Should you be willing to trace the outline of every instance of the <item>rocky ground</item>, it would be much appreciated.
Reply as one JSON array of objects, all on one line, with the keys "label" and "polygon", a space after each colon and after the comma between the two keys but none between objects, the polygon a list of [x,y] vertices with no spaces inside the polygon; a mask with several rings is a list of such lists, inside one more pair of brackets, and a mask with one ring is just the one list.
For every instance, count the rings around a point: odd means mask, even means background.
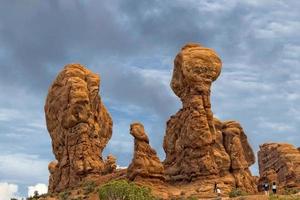
[{"label": "rocky ground", "polygon": [[[269,196],[262,194],[257,194],[255,195],[248,195],[235,197],[231,198],[227,196],[222,196],[220,197],[216,195],[210,195],[201,197],[197,197],[192,200],[241,200],[300,200],[300,194],[290,195],[283,195]],[[80,194],[79,192],[75,190],[65,199],[76,200],[81,200],[79,199],[86,200],[100,200],[98,196],[97,192],[93,192],[87,195]],[[60,200],[63,198],[56,196],[49,196],[45,197],[39,199],[41,200]],[[185,198],[180,196],[177,197],[169,198],[169,200],[185,200]],[[187,197],[186,200],[188,200]]]},{"label": "rocky ground", "polygon": [[[213,186],[207,187],[208,183],[201,183],[201,181],[189,183],[174,185],[167,184],[161,180],[147,179],[142,178],[136,180],[135,183],[139,185],[146,186],[151,188],[153,194],[161,199],[170,200],[184,200],[207,199],[221,199],[252,200],[265,200],[269,199],[274,200],[287,200],[291,199],[295,200],[300,199],[300,193],[293,195],[279,195],[278,198],[274,197],[269,197],[260,192],[256,194],[251,195],[247,195],[231,198],[228,195],[229,191],[221,191],[224,192],[220,197],[210,191],[213,191]],[[121,170],[118,170],[114,173],[108,175],[96,177],[90,177],[88,182],[79,185],[63,192],[50,194],[45,197],[40,198],[40,200],[84,200],[82,199],[91,200],[100,200],[98,196],[98,188],[102,185],[112,180],[119,180],[123,179],[127,180],[127,172],[126,168]],[[279,191],[279,193],[283,193],[285,191]],[[194,199],[188,199],[192,197]],[[203,185],[201,188],[201,184]]]}]

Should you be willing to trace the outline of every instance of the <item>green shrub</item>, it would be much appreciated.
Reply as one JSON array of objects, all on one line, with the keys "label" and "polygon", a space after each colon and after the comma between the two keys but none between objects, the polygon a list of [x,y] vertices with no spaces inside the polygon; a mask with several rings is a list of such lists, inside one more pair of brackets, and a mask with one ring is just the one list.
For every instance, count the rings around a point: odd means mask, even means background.
[{"label": "green shrub", "polygon": [[[38,197],[27,197],[26,200],[38,200]],[[12,200],[12,199],[11,198],[11,200]]]},{"label": "green shrub", "polygon": [[92,181],[84,183],[83,188],[84,193],[85,195],[91,193],[95,190],[96,186],[97,186],[95,182]]},{"label": "green shrub", "polygon": [[269,198],[269,200],[300,200],[300,196],[292,195],[286,195],[282,196],[276,195],[270,195]]},{"label": "green shrub", "polygon": [[70,192],[66,191],[62,192],[59,194],[59,200],[67,200],[70,194]]},{"label": "green shrub", "polygon": [[233,188],[231,192],[229,194],[230,199],[231,198],[240,196],[244,196],[248,194],[247,193],[239,188]]},{"label": "green shrub", "polygon": [[285,188],[284,191],[285,196],[286,195],[290,195],[295,194],[299,192],[299,190],[294,188]]},{"label": "green shrub", "polygon": [[[41,198],[41,195],[39,195],[38,191],[34,191],[34,195],[25,199],[30,200],[35,200],[39,199],[40,196]],[[16,198],[13,198],[10,200],[14,200]]]},{"label": "green shrub", "polygon": [[144,187],[139,186],[133,183],[128,183],[128,182],[124,180],[120,180],[118,181],[112,181],[100,187],[99,192],[99,198],[102,200],[156,200],[156,199],[151,193],[151,192],[150,188]]},{"label": "green shrub", "polygon": [[188,200],[198,200],[198,198],[194,196],[191,196],[186,199]]}]

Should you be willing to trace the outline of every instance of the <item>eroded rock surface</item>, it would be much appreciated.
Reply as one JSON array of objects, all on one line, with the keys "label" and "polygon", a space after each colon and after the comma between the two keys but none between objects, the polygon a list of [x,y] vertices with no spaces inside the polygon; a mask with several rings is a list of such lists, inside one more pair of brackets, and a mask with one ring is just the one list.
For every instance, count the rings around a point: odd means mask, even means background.
[{"label": "eroded rock surface", "polygon": [[130,133],[134,138],[134,156],[131,163],[128,168],[127,171],[127,176],[130,180],[134,180],[138,177],[145,178],[155,178],[159,179],[164,180],[164,175],[163,177],[164,170],[163,166],[158,157],[155,150],[150,146],[148,137],[146,133],[145,134],[144,126],[140,123],[134,123],[130,125]]},{"label": "eroded rock surface", "polygon": [[109,154],[106,159],[105,161],[104,170],[103,169],[105,175],[107,173],[112,173],[116,171],[117,168],[116,159],[117,161],[116,157],[111,154]]},{"label": "eroded rock surface", "polygon": [[258,159],[260,178],[260,185],[267,181],[271,183],[271,182],[275,182],[281,187],[296,187],[300,188],[300,154],[299,150],[290,144],[280,143],[266,143],[261,145],[258,154]]},{"label": "eroded rock surface", "polygon": [[98,75],[93,73],[80,64],[70,64],[65,66],[63,70],[57,76],[49,90],[45,105],[45,109],[47,128],[51,136],[53,152],[57,161],[51,162],[49,165],[50,176],[49,181],[49,192],[57,192],[70,187],[76,184],[89,174],[101,174],[105,168],[105,164],[102,158],[102,151],[111,137],[112,133],[112,120],[101,100],[99,96],[99,89],[100,79]]},{"label": "eroded rock surface", "polygon": [[165,172],[167,179],[172,182],[185,181],[191,181],[197,179],[208,179],[224,177],[224,182],[233,186],[241,188],[249,192],[254,192],[256,189],[255,182],[248,168],[251,165],[255,162],[255,158],[246,136],[242,128],[238,122],[234,121],[227,121],[223,122],[213,117],[210,100],[211,86],[212,82],[216,80],[220,74],[222,64],[220,59],[216,53],[211,49],[203,47],[198,44],[186,44],[175,58],[173,76],[171,82],[171,87],[175,94],[181,99],[183,107],[174,115],[170,119],[167,123],[166,133],[163,146],[166,153],[166,158],[164,162]]}]

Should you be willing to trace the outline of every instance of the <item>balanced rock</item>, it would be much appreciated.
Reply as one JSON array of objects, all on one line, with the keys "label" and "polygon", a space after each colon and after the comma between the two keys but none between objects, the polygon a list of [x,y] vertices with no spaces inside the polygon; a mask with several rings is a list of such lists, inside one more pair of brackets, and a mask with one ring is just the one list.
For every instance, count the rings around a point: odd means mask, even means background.
[{"label": "balanced rock", "polygon": [[240,124],[234,121],[222,122],[214,117],[211,108],[210,95],[212,82],[216,80],[220,74],[222,64],[218,55],[212,49],[206,48],[198,44],[191,43],[184,46],[174,60],[174,67],[173,76],[171,82],[171,87],[175,94],[181,99],[183,107],[174,115],[170,119],[167,123],[167,127],[163,145],[166,155],[164,162],[165,173],[167,180],[172,182],[181,181],[190,181],[198,179],[205,179],[227,177],[225,182],[232,184],[232,186],[239,187],[249,192],[254,192],[256,189],[254,178],[252,177],[248,167],[254,163],[255,159],[253,152],[247,141],[247,138]]},{"label": "balanced rock", "polygon": [[51,137],[53,152],[57,161],[49,163],[50,176],[49,181],[49,192],[59,192],[76,184],[89,174],[101,174],[104,170],[105,164],[102,158],[102,151],[111,137],[112,133],[112,120],[101,100],[99,96],[99,89],[100,79],[98,75],[93,73],[80,64],[70,64],[65,66],[63,70],[57,76],[49,90],[45,106],[45,111],[47,127]]},{"label": "balanced rock", "polygon": [[300,154],[299,150],[290,144],[282,143],[264,143],[266,144],[260,145],[260,149],[258,153],[258,159],[260,178],[259,182],[261,186],[265,181],[270,183],[275,182],[280,187],[288,187],[286,188],[295,187],[300,188]]},{"label": "balanced rock", "polygon": [[134,123],[130,125],[130,133],[134,138],[134,156],[131,163],[128,168],[127,171],[127,176],[130,180],[134,180],[138,177],[145,178],[155,178],[159,179],[164,180],[164,175],[163,177],[164,170],[163,166],[158,157],[157,156],[156,151],[150,146],[148,137],[146,133],[145,134],[144,126],[140,123]]}]

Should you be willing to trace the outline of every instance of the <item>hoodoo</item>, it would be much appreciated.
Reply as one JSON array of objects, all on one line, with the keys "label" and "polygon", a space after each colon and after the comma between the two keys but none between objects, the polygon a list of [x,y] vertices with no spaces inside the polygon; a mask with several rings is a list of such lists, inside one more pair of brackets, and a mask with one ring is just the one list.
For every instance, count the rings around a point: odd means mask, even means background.
[{"label": "hoodoo", "polygon": [[150,146],[148,137],[146,133],[145,134],[144,126],[140,123],[133,123],[130,127],[130,133],[134,138],[134,156],[131,163],[128,168],[127,172],[127,176],[130,180],[134,180],[137,178],[154,178],[162,180],[164,180],[164,170],[163,166],[158,157],[155,150]]},{"label": "hoodoo", "polygon": [[112,120],[101,100],[99,96],[99,89],[100,79],[98,75],[93,73],[80,64],[70,64],[65,66],[63,70],[58,75],[49,90],[45,106],[45,111],[47,127],[52,140],[52,146],[56,161],[52,161],[49,165],[50,176],[49,181],[49,192],[58,192],[75,185],[86,177],[91,174],[101,174],[111,170],[108,166],[116,167],[112,162],[115,159],[109,159],[110,164],[106,164],[102,157],[102,151],[111,137],[112,133]]},{"label": "hoodoo", "polygon": [[184,46],[175,58],[173,76],[171,82],[171,87],[175,94],[181,99],[183,107],[174,115],[170,119],[167,123],[167,127],[163,146],[166,153],[166,158],[164,162],[166,178],[171,182],[201,180],[217,180],[226,187],[239,187],[246,191],[251,192],[256,191],[256,187],[255,182],[248,168],[255,162],[255,158],[246,136],[242,128],[238,122],[234,121],[228,121],[222,122],[214,117],[211,108],[210,96],[212,83],[217,79],[221,72],[222,63],[217,53],[213,50],[194,43],[191,43]]},{"label": "hoodoo", "polygon": [[[112,135],[112,120],[99,95],[100,77],[79,64],[72,64],[65,66],[54,81],[49,90],[45,106],[46,122],[52,141],[52,147],[56,160],[49,163],[49,192],[53,193],[75,188],[80,188],[81,184],[92,180],[101,185],[111,180],[125,179],[151,188],[155,195],[167,199],[181,195],[186,196],[195,195],[199,196],[212,195],[214,186],[218,185],[224,194],[228,193],[235,187],[252,194],[257,191],[257,179],[252,176],[249,168],[255,161],[254,153],[248,142],[247,137],[240,123],[232,120],[221,121],[213,116],[210,99],[212,83],[218,78],[221,73],[222,64],[221,60],[215,51],[195,43],[191,43],[184,46],[174,60],[174,67],[172,79],[170,84],[173,91],[182,101],[182,108],[168,120],[163,145],[167,157],[161,163],[156,152],[150,145],[148,137],[142,124],[137,122],[130,125],[130,133],[134,139],[134,152],[132,161],[127,169],[116,169],[116,158],[112,155],[107,156],[105,161],[102,156],[102,152]],[[280,180],[287,180],[291,176],[299,171],[296,167],[287,177],[280,174]],[[281,164],[274,170],[283,169],[290,169],[290,163],[285,162],[287,167],[282,169]],[[260,163],[264,164],[267,159],[263,158]],[[296,151],[299,155],[299,150],[293,149],[293,156]],[[267,167],[260,167],[264,171],[268,171]],[[280,163],[286,160],[280,157]],[[261,172],[263,176],[268,173]],[[268,162],[265,166],[269,166]]]}]

